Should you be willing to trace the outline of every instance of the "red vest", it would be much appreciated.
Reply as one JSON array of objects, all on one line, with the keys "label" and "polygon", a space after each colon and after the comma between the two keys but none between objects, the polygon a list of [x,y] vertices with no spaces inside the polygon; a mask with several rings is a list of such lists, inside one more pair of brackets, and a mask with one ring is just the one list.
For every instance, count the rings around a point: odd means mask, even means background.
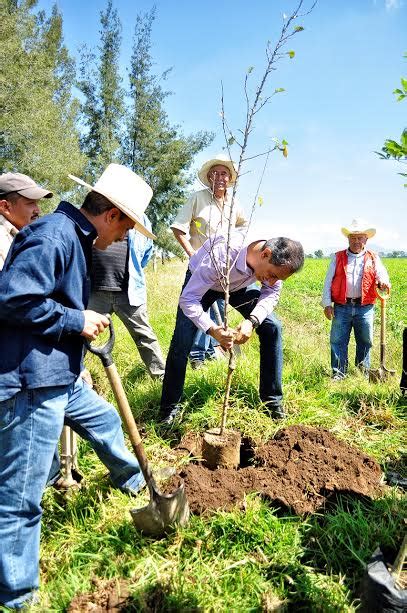
[{"label": "red vest", "polygon": [[[375,256],[374,252],[366,251],[364,258],[364,264],[362,282],[362,290],[361,305],[372,304],[376,301],[376,277]],[[346,268],[348,259],[347,250],[336,252],[336,268],[331,287],[331,297],[333,302],[340,304],[346,304]]]}]

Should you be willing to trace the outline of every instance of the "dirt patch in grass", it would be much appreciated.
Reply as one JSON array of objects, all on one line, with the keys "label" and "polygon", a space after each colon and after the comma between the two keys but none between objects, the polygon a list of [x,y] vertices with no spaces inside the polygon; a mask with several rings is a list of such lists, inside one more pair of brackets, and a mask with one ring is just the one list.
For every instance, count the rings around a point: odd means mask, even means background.
[{"label": "dirt patch in grass", "polygon": [[73,598],[66,613],[103,613],[107,612],[114,613],[159,613],[163,611],[188,611],[188,613],[199,613],[201,609],[194,598],[184,594],[179,599],[175,598],[170,605],[168,600],[171,596],[171,589],[168,583],[158,583],[150,585],[133,597],[129,595],[130,582],[123,579],[100,579],[95,576],[92,580],[93,588],[90,592],[79,594]]},{"label": "dirt patch in grass", "polygon": [[80,594],[74,597],[67,610],[67,613],[83,613],[87,612],[98,613],[103,613],[107,611],[111,613],[121,612],[133,610],[131,603],[132,600],[129,595],[128,585],[126,581],[117,579],[105,580],[94,578],[92,581],[95,589],[90,592]]},{"label": "dirt patch in grass", "polygon": [[[324,506],[327,500],[335,494],[342,493],[373,497],[380,491],[381,470],[376,461],[345,442],[338,439],[327,430],[302,426],[292,426],[279,431],[274,439],[259,447],[250,447],[250,440],[244,438],[242,458],[250,458],[250,465],[242,466],[237,470],[223,469],[210,470],[201,462],[192,462],[183,467],[179,475],[183,479],[191,511],[197,515],[209,510],[223,509],[227,510],[242,504],[245,494],[255,492],[259,493],[272,504],[287,508],[300,515],[314,512]],[[194,435],[187,435],[186,443],[183,439],[178,447],[196,457],[200,455],[200,440]],[[170,491],[171,483],[167,483],[166,490]]]}]

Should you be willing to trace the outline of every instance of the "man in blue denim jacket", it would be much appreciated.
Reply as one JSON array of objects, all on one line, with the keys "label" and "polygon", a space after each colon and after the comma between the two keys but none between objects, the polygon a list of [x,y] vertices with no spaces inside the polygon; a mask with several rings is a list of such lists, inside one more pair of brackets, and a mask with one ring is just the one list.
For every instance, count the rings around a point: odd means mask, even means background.
[{"label": "man in blue denim jacket", "polygon": [[92,244],[103,250],[112,242],[122,240],[128,230],[133,227],[150,237],[154,237],[140,221],[152,194],[151,188],[139,177],[123,166],[110,164],[93,187],[71,177],[91,189],[80,210],[66,202],[61,202],[57,210],[23,229],[15,238],[0,276],[0,484],[0,603],[11,608],[20,609],[31,601],[39,584],[39,549],[42,494],[46,484],[53,456],[64,422],[89,442],[108,469],[114,485],[126,491],[137,492],[145,484],[138,463],[125,445],[120,419],[114,407],[96,394],[80,377],[84,339],[94,340],[110,323],[106,316],[87,309]]}]

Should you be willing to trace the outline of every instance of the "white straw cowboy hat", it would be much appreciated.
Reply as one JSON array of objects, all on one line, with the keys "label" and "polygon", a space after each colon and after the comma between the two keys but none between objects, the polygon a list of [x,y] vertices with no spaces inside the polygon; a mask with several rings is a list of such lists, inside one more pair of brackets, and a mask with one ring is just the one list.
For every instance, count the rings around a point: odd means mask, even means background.
[{"label": "white straw cowboy hat", "polygon": [[372,238],[376,233],[376,228],[368,228],[367,224],[362,221],[363,220],[358,219],[354,219],[348,227],[342,227],[341,230],[342,234],[347,237],[352,234],[361,234],[365,235],[369,238]]},{"label": "white straw cowboy hat", "polygon": [[236,181],[237,177],[237,173],[234,162],[224,154],[218,154],[215,158],[211,159],[204,163],[198,173],[198,178],[206,187],[212,187],[208,179],[207,175],[209,171],[213,166],[220,165],[227,167],[230,172],[231,177],[229,182],[229,186],[232,186]]},{"label": "white straw cowboy hat", "polygon": [[142,178],[126,167],[122,165],[112,163],[108,165],[94,186],[88,184],[82,180],[72,175],[68,175],[71,179],[83,186],[102,195],[106,198],[132,220],[134,221],[136,229],[145,236],[152,239],[157,238],[142,223],[144,212],[152,198],[153,192],[151,188]]}]

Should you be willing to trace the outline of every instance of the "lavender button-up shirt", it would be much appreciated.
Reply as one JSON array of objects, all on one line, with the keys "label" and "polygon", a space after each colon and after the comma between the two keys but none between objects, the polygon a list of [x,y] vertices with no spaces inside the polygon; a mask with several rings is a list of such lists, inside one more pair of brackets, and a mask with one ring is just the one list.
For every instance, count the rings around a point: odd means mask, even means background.
[{"label": "lavender button-up shirt", "polygon": [[[209,290],[225,292],[220,280],[224,278],[226,267],[226,238],[221,235],[205,242],[201,248],[190,258],[189,269],[192,274],[180,297],[179,305],[185,315],[194,322],[196,326],[205,332],[214,325],[208,313],[204,312],[201,303],[202,296]],[[246,260],[248,244],[244,244],[245,237],[241,232],[236,232],[231,235],[230,252],[231,267],[230,272],[230,292],[234,292],[250,285],[257,280],[253,270],[247,264]],[[278,301],[282,285],[282,281],[278,281],[273,285],[262,283],[258,301],[251,313],[261,322],[272,312]]]}]

